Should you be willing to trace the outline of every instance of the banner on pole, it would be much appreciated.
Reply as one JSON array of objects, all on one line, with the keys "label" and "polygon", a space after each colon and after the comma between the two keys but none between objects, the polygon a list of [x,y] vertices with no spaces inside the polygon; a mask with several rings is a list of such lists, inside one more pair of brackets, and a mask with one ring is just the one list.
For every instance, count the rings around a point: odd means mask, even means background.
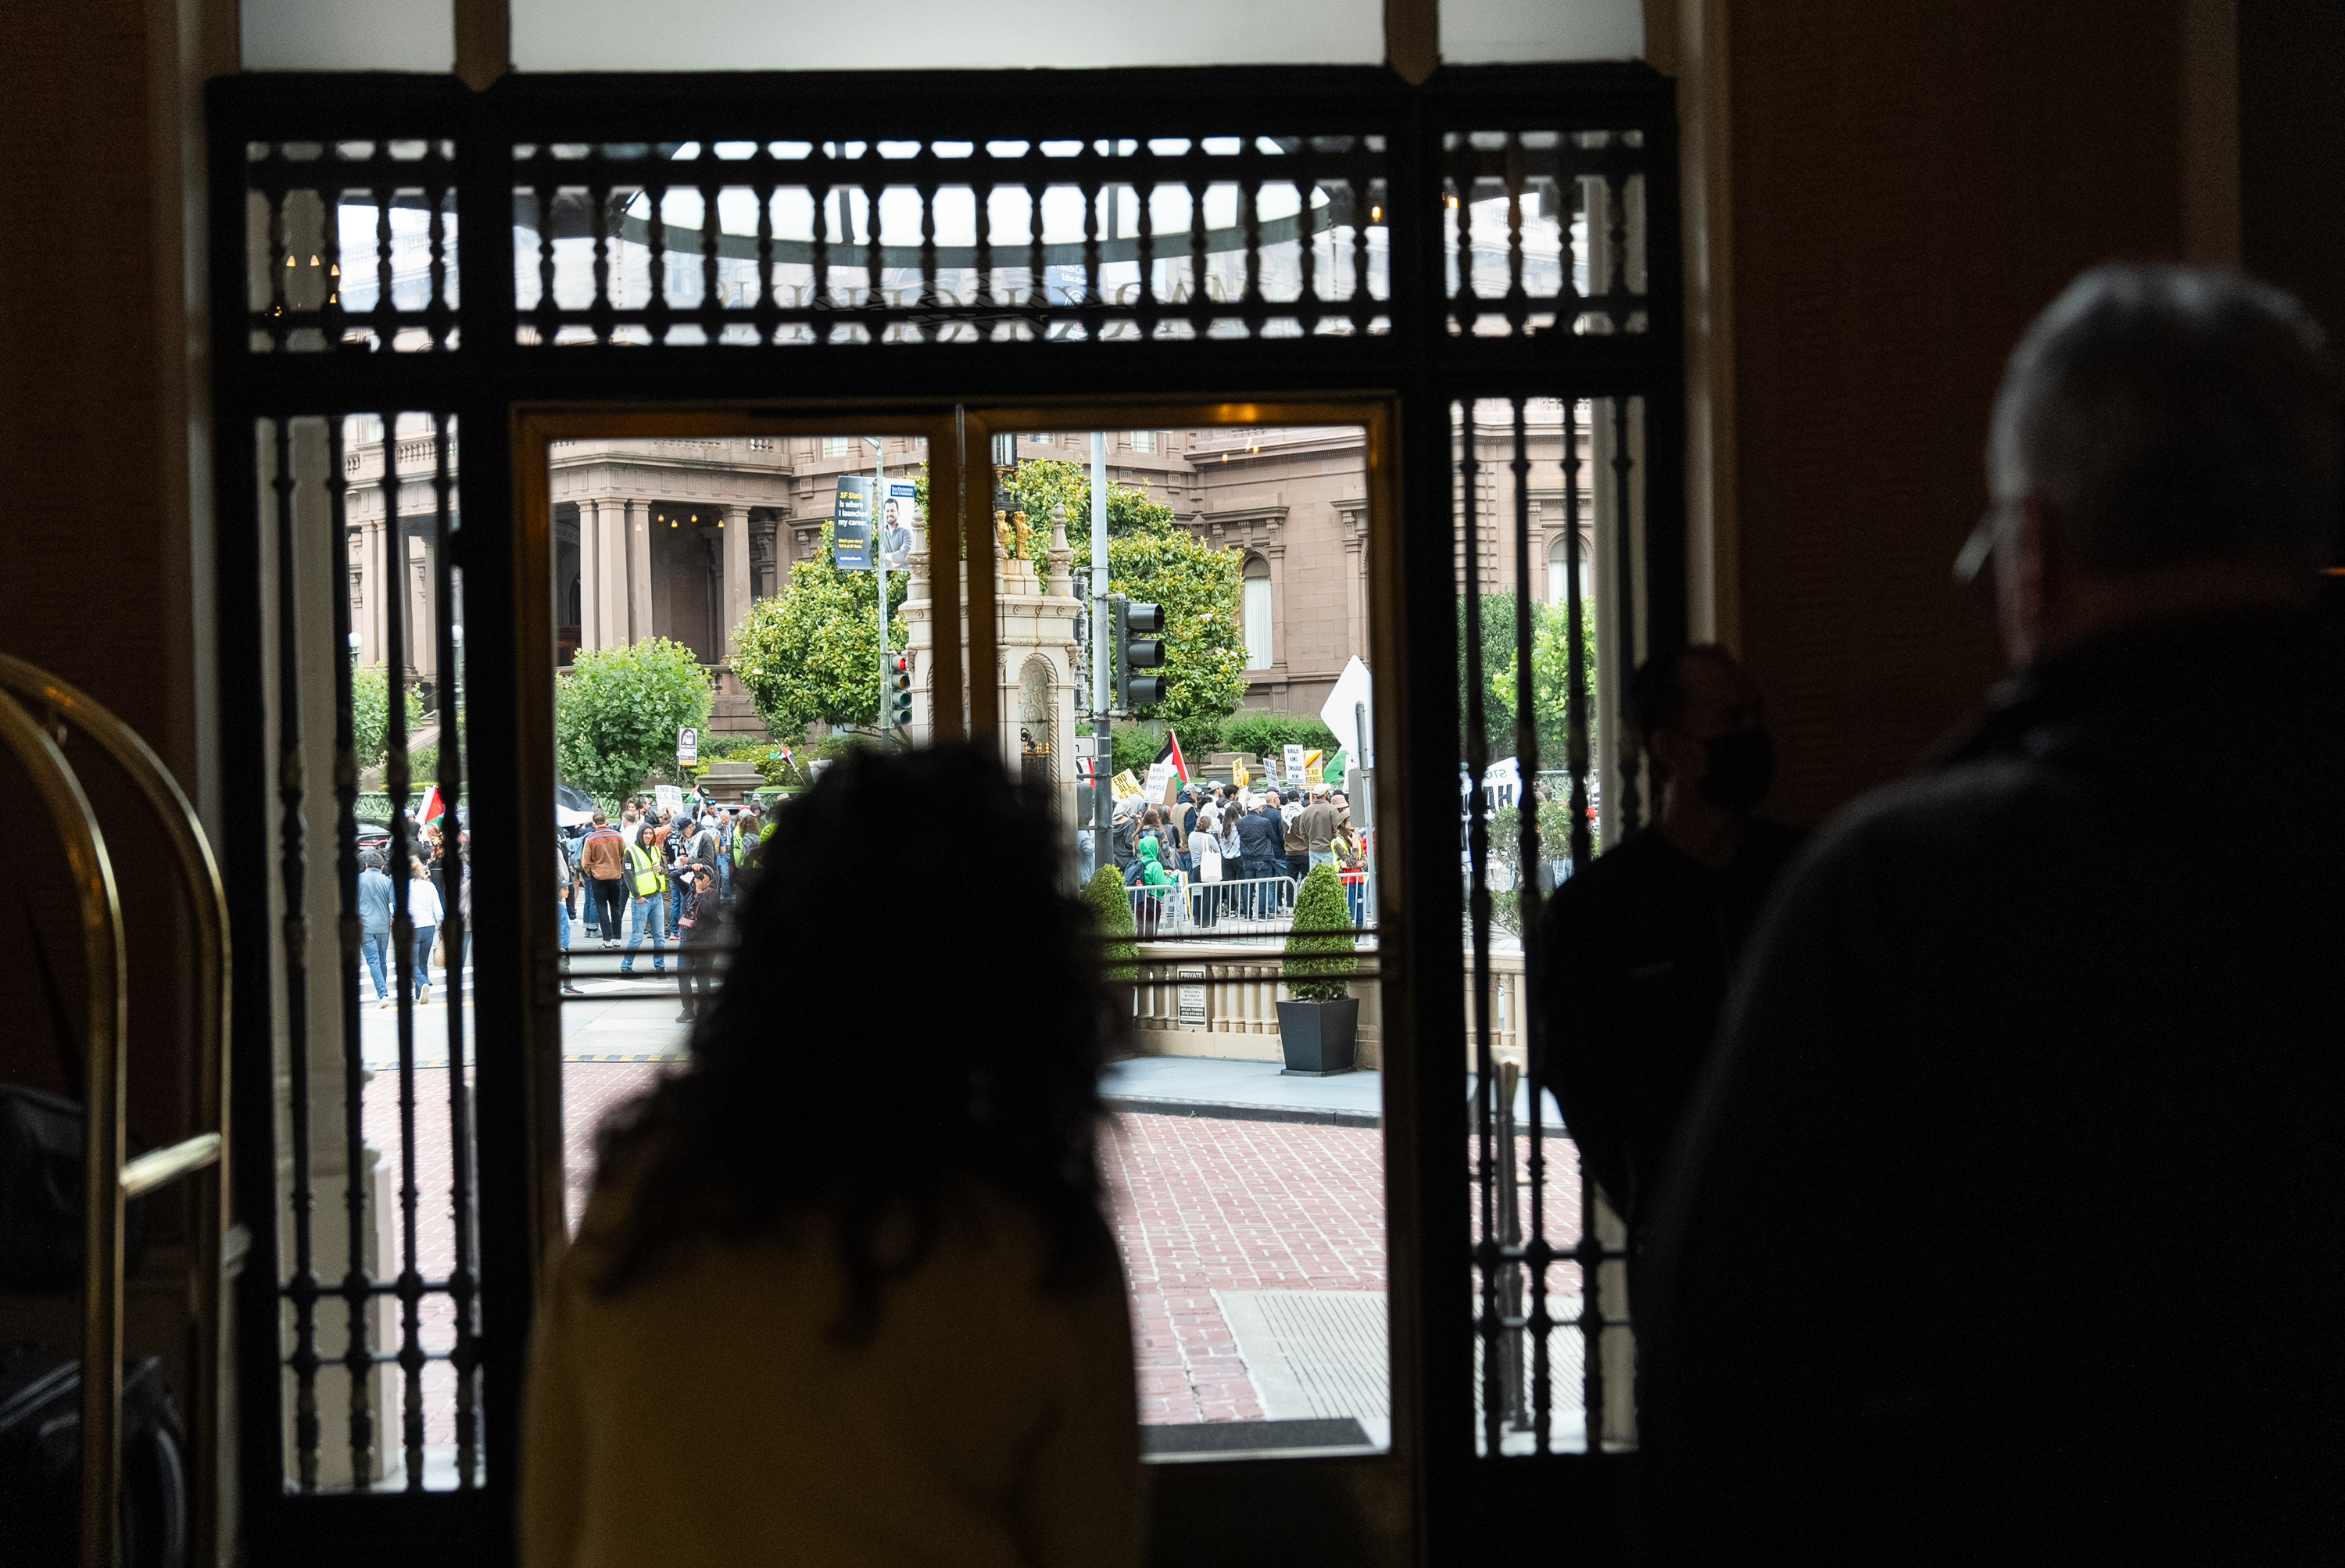
[{"label": "banner on pole", "polygon": [[690,727],[680,727],[677,733],[677,757],[680,764],[686,767],[694,766],[697,760],[697,729]]},{"label": "banner on pole", "polygon": [[916,483],[909,479],[891,479],[887,482],[887,490],[878,521],[879,559],[885,570],[895,573],[909,573],[909,556],[914,548],[913,524],[917,494]]},{"label": "banner on pole", "polygon": [[836,565],[841,570],[866,571],[873,569],[873,490],[878,482],[870,475],[841,474],[838,479],[832,522],[832,535]]}]

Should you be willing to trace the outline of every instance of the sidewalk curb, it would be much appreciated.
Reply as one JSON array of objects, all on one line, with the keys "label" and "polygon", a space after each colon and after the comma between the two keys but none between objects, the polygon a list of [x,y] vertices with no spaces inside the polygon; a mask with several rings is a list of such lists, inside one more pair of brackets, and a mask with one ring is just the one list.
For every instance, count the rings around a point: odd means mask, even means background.
[{"label": "sidewalk curb", "polygon": [[1149,1096],[1102,1096],[1109,1110],[1128,1114],[1158,1115],[1325,1125],[1373,1129],[1383,1125],[1380,1114],[1326,1108],[1281,1106]]}]

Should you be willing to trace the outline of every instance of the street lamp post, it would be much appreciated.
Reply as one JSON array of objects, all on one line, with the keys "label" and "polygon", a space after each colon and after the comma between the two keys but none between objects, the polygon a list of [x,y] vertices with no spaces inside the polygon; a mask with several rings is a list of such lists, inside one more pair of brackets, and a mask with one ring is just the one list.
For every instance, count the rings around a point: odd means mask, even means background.
[{"label": "street lamp post", "polygon": [[1111,784],[1112,747],[1109,695],[1110,660],[1116,653],[1110,648],[1106,453],[1104,432],[1091,433],[1091,542],[1090,583],[1091,604],[1091,707],[1094,730],[1093,806],[1096,863],[1106,863],[1112,834]]},{"label": "street lamp post", "polygon": [[873,447],[875,462],[874,484],[869,506],[870,554],[878,591],[878,669],[879,690],[877,721],[880,744],[885,746],[888,727],[888,693],[889,653],[887,629],[888,617],[886,601],[888,570],[881,546],[886,502],[884,447],[882,439],[868,436],[864,438]]}]

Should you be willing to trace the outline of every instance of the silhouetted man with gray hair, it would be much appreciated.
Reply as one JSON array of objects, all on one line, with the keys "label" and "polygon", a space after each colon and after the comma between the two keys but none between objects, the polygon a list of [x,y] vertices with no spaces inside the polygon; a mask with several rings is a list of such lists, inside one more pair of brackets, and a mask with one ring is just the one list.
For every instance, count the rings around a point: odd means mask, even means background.
[{"label": "silhouetted man with gray hair", "polygon": [[2115,267],[2084,275],[2034,323],[2010,359],[1987,445],[1991,507],[1961,566],[1992,580],[2014,674],[1933,772],[1863,797],[1826,827],[1791,872],[1759,934],[1655,1205],[1641,1330],[1641,1524],[1650,1558],[1670,1563],[2345,1562],[2345,631],[2319,586],[2338,544],[2338,387],[2319,332],[2290,298],[2233,275]]}]

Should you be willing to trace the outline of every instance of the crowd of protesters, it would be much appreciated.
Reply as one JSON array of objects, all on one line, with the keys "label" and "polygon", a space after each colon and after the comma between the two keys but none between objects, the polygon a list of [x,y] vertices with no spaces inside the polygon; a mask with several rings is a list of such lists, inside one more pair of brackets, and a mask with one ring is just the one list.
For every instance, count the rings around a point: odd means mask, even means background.
[{"label": "crowd of protesters", "polygon": [[[618,972],[632,976],[638,950],[648,942],[654,973],[667,973],[667,945],[676,944],[681,1022],[690,1021],[713,991],[714,978],[707,959],[720,919],[748,875],[754,853],[770,827],[758,808],[688,803],[681,809],[658,807],[650,797],[637,796],[624,803],[617,824],[600,809],[576,836],[565,831],[558,847],[558,922],[561,946],[565,952],[589,940],[623,953]],[[564,995],[584,994],[565,976]],[[574,924],[587,932],[574,943]]]},{"label": "crowd of protesters", "polygon": [[[361,931],[360,949],[378,1007],[390,1008],[396,1000],[394,918],[403,909],[413,928],[410,978],[412,999],[419,1003],[431,1001],[431,970],[448,968],[451,957],[460,969],[469,962],[472,943],[469,832],[460,825],[444,826],[441,820],[419,823],[411,816],[405,820],[403,834],[361,852],[356,894]],[[452,911],[457,915],[462,945],[455,954],[447,953],[442,933]],[[394,881],[393,855],[401,853],[406,870]],[[403,901],[399,895],[399,882],[406,883]]]},{"label": "crowd of protesters", "polygon": [[[1118,806],[1111,834],[1112,856],[1128,887],[1169,890],[1136,902],[1139,920],[1152,925],[1178,884],[1186,883],[1192,924],[1210,927],[1223,912],[1251,919],[1271,917],[1294,898],[1294,887],[1280,888],[1281,878],[1297,887],[1314,865],[1331,864],[1343,872],[1354,926],[1365,924],[1365,877],[1367,850],[1353,824],[1346,793],[1325,784],[1255,791],[1235,784],[1197,784],[1183,787],[1171,805],[1130,801]],[[1226,896],[1210,890],[1224,882],[1242,885]]]}]

